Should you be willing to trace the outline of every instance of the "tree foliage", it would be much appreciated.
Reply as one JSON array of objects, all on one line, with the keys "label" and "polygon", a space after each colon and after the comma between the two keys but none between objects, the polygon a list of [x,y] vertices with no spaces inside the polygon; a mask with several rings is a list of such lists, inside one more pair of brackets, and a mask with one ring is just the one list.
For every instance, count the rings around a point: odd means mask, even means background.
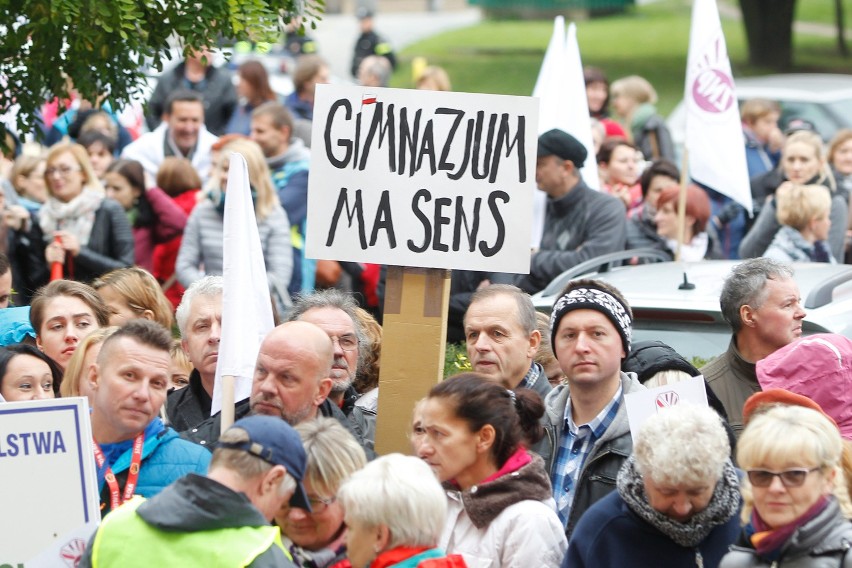
[{"label": "tree foliage", "polygon": [[[146,68],[159,72],[168,59],[170,47],[176,44],[187,52],[195,48],[217,45],[222,38],[237,40],[276,41],[281,25],[297,14],[304,15],[303,24],[314,28],[320,17],[325,0],[0,0],[0,99],[0,116],[17,107],[17,123],[19,132],[32,132],[36,114],[42,103],[55,97],[66,98],[71,84],[83,99],[92,101],[108,99],[115,109],[127,104],[144,86]],[[4,126],[0,122],[0,141],[5,137]]]}]

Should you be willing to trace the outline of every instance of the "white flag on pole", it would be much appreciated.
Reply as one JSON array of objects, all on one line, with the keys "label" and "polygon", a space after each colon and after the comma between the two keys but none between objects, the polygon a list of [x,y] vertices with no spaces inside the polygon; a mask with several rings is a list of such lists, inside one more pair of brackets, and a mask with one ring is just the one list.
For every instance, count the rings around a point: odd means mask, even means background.
[{"label": "white flag on pole", "polygon": [[267,333],[273,329],[274,321],[266,271],[251,194],[246,161],[241,154],[231,153],[227,187],[225,197],[223,255],[223,274],[224,282],[221,343],[218,359],[212,403],[211,414],[218,413],[222,404],[222,376],[231,375],[235,377],[235,402],[250,396],[253,373],[260,344]]},{"label": "white flag on pole", "polygon": [[685,97],[687,108],[686,134],[689,168],[691,178],[731,198],[745,207],[749,214],[752,210],[752,203],[741,122],[732,74],[724,36],[715,0],[695,0],[693,5],[690,41],[685,88]]},{"label": "white flag on pole", "polygon": [[599,177],[593,139],[591,131],[591,122],[586,92],[583,68],[577,37],[577,26],[572,22],[568,27],[565,47],[566,69],[565,75],[567,79],[566,91],[568,104],[563,103],[563,107],[567,107],[568,121],[567,126],[564,130],[573,136],[584,145],[588,153],[585,163],[581,171],[584,183],[594,189],[600,190]]},{"label": "white flag on pole", "polygon": [[[575,24],[570,24],[566,35],[564,17],[556,16],[554,20],[554,29],[532,94],[540,100],[539,123],[539,135],[557,127],[578,139],[587,149],[588,157],[581,173],[586,184],[593,189],[599,189],[599,181],[592,137],[581,58],[577,41]],[[537,190],[534,199],[534,207],[532,231],[532,248],[538,248],[543,230],[546,202],[546,194]]]}]

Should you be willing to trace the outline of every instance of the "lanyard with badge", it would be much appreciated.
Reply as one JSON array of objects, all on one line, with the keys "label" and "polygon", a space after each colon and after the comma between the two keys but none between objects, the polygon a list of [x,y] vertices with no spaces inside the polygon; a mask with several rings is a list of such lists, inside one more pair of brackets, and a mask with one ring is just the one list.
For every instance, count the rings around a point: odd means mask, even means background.
[{"label": "lanyard with badge", "polygon": [[[121,496],[119,486],[115,476],[111,469],[108,465],[105,472],[105,480],[108,485],[110,492],[110,510],[115,510],[122,504],[131,499],[136,489],[141,463],[142,451],[145,437],[143,432],[135,437],[133,445],[131,462],[123,496]],[[98,443],[95,441],[93,445],[95,458],[98,469],[100,469],[104,466],[106,459]]]}]

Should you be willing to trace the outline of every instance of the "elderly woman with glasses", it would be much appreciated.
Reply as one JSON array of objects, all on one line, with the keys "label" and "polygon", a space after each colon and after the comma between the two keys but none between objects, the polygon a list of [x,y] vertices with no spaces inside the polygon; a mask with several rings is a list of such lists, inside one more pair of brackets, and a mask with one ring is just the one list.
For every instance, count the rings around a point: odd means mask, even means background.
[{"label": "elderly woman with glasses", "polygon": [[849,566],[852,558],[848,552],[852,543],[852,524],[844,518],[837,501],[832,494],[843,446],[839,430],[830,418],[818,410],[800,406],[775,405],[760,409],[753,415],[738,442],[737,460],[748,476],[744,492],[754,507],[750,521],[745,527],[739,541],[723,559],[720,568],[729,568],[769,566],[781,568],[796,567]]},{"label": "elderly woman with glasses", "polygon": [[338,565],[346,556],[346,526],[344,522],[344,510],[337,496],[338,489],[343,482],[367,463],[364,451],[352,435],[334,418],[319,418],[298,425],[295,429],[300,434],[307,457],[307,464],[303,484],[310,501],[311,511],[286,505],[274,518],[281,530],[286,544],[296,565],[302,568],[326,568]]},{"label": "elderly woman with glasses", "polygon": [[48,282],[51,266],[57,263],[62,266],[63,276],[68,279],[87,282],[111,270],[134,264],[134,241],[130,225],[121,205],[105,196],[104,189],[93,170],[86,151],[80,144],[60,143],[51,147],[46,159],[45,180],[49,194],[46,203],[40,208],[38,223],[33,226],[32,245],[31,279],[37,287]]},{"label": "elderly woman with glasses", "polygon": [[653,566],[657,568],[716,567],[740,532],[739,513],[741,501],[738,476],[730,458],[729,439],[719,415],[709,407],[681,404],[659,411],[644,424],[636,435],[633,454],[622,467],[617,478],[617,489],[591,507],[581,518],[572,536],[563,568],[603,568],[629,566]]}]

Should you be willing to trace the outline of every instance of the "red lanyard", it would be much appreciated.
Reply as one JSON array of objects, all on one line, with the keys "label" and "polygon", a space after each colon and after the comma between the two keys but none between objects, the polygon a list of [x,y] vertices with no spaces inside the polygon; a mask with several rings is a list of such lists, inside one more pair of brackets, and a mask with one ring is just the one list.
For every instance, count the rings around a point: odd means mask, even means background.
[{"label": "red lanyard", "polygon": [[[120,495],[120,490],[115,476],[110,467],[108,465],[105,472],[105,480],[109,487],[110,491],[110,510],[115,510],[123,503],[129,500],[133,495],[136,488],[139,474],[144,440],[144,431],[134,438],[131,462],[127,479],[125,485],[123,499]],[[93,445],[95,458],[98,469],[104,466],[106,459],[98,443],[95,441]]]}]

